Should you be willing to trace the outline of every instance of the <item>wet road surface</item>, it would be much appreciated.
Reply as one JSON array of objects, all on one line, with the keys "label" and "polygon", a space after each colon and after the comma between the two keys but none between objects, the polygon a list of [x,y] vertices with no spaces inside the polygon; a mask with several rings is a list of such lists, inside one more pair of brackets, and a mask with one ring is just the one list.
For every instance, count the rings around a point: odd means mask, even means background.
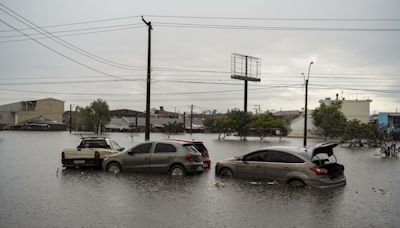
[{"label": "wet road surface", "polygon": [[[231,140],[217,141],[217,135],[197,134],[175,137],[184,138],[195,138],[204,141],[209,151],[212,162],[212,168],[200,175],[180,178],[172,178],[166,175],[122,173],[116,176],[105,173],[100,170],[90,170],[62,169],[60,159],[62,149],[77,146],[81,137],[64,132],[10,132],[2,131],[0,135],[0,227],[279,227],[398,227],[400,222],[400,159],[386,159],[373,155],[376,149],[351,150],[340,146],[334,151],[339,160],[345,167],[347,186],[331,189],[293,189],[279,185],[271,185],[266,182],[254,182],[242,180],[222,180],[214,176],[214,166],[216,161],[246,153],[254,149],[271,145],[286,145],[301,146],[302,139],[283,138],[280,142],[277,138],[270,138],[265,142],[259,142],[257,138],[244,142]],[[144,134],[135,135],[124,133],[112,133],[108,134],[122,146],[128,148],[144,140]],[[164,134],[151,134],[152,139],[167,138]],[[315,140],[309,140],[310,145],[319,143]]]}]

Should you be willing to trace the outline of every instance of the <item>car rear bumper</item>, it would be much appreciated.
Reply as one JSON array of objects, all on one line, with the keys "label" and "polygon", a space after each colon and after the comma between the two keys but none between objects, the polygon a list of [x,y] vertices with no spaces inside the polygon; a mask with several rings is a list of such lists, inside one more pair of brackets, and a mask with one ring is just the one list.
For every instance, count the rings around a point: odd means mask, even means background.
[{"label": "car rear bumper", "polygon": [[317,188],[329,188],[342,186],[346,185],[346,178],[344,175],[343,177],[332,179],[328,178],[324,178],[317,180],[313,180],[309,181],[308,185]]},{"label": "car rear bumper", "polygon": [[203,163],[196,163],[192,164],[186,164],[185,167],[187,173],[190,174],[199,173],[203,172],[204,168],[204,167]]},{"label": "car rear bumper", "polygon": [[60,161],[62,161],[62,165],[65,167],[101,167],[101,166],[103,159],[101,158],[84,158],[66,159],[64,158]]}]

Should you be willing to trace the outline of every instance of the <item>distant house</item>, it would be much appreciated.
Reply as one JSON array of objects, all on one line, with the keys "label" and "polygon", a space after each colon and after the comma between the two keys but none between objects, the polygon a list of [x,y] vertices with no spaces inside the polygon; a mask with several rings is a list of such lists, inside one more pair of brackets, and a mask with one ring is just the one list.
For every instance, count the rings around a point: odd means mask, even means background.
[{"label": "distant house", "polygon": [[[347,100],[343,99],[339,101],[343,104],[341,110],[347,120],[358,120],[362,123],[368,123],[370,119],[369,117],[370,111],[370,103],[373,101],[368,99],[366,100]],[[320,100],[320,103],[324,103],[328,105],[332,103],[332,102],[337,100],[332,100],[329,98],[325,98],[324,100]]]},{"label": "distant house", "polygon": [[[296,118],[290,122],[289,131],[288,137],[303,137],[304,135],[304,117],[303,115]],[[311,114],[308,114],[307,121],[307,136],[310,137],[318,137],[318,135],[316,135],[316,131],[317,129],[313,123],[313,118]],[[307,113],[311,113],[310,111]]]},{"label": "distant house", "polygon": [[56,123],[62,123],[62,119],[64,111],[64,101],[59,100],[51,98],[44,99],[27,101],[22,101],[14,103],[2,105],[0,107],[0,126],[4,127],[8,127],[12,126],[35,119],[40,118]]},{"label": "distant house", "polygon": [[400,113],[390,113],[384,112],[378,114],[378,126],[381,131],[384,131],[390,134],[400,134]]}]

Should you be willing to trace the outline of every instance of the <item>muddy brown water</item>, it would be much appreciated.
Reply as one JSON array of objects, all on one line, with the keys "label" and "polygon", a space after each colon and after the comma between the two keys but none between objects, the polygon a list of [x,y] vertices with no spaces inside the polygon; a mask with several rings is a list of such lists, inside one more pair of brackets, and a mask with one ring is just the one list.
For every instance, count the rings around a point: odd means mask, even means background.
[{"label": "muddy brown water", "polygon": [[[61,168],[60,155],[63,148],[74,147],[80,142],[79,135],[71,135],[67,132],[17,132],[1,131],[0,136],[0,227],[279,227],[400,227],[400,159],[386,159],[374,155],[375,149],[364,149],[352,150],[340,146],[334,151],[339,160],[345,167],[347,186],[333,189],[293,189],[279,185],[271,185],[265,182],[254,182],[242,180],[222,180],[214,176],[215,161],[245,153],[258,148],[271,145],[283,145],[302,146],[302,139],[284,138],[280,141],[276,138],[270,138],[262,143],[253,137],[246,142],[229,139],[219,142],[215,134],[200,134],[173,136],[181,138],[195,138],[204,141],[209,151],[212,162],[212,169],[200,175],[180,178],[171,178],[166,175],[124,173],[118,176],[110,175],[99,170],[81,170],[71,169],[65,170]],[[108,133],[122,146],[128,148],[144,140],[144,134]],[[162,139],[168,136],[160,134],[152,134],[151,139]],[[319,140],[309,140],[309,144],[317,144]]]}]

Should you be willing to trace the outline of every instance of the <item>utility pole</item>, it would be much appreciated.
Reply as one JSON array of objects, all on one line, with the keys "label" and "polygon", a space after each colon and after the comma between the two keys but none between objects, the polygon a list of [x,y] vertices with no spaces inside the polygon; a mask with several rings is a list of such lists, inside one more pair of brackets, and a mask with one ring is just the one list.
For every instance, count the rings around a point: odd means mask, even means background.
[{"label": "utility pole", "polygon": [[147,22],[142,16],[142,20],[148,27],[148,56],[147,76],[147,84],[146,103],[146,114],[145,133],[145,141],[149,141],[150,139],[150,92],[151,86],[150,88],[151,80],[151,33],[152,27],[151,22]]},{"label": "utility pole", "polygon": [[246,80],[244,80],[245,84],[244,85],[244,112],[247,113],[247,103],[248,97],[247,99],[248,95],[248,82],[247,78],[248,74],[248,56],[245,56],[245,74]]},{"label": "utility pole", "polygon": [[[310,71],[311,65],[315,62],[311,61],[309,65],[307,78],[305,78],[305,102],[304,119],[304,133],[303,146],[306,147],[307,145],[307,119],[308,115],[307,111],[308,107],[307,105],[308,101],[308,85],[310,73]],[[304,77],[304,74],[303,75]]]},{"label": "utility pole", "polygon": [[186,134],[186,112],[184,112],[183,115],[183,123],[184,131]]},{"label": "utility pole", "polygon": [[70,104],[70,110],[69,121],[70,123],[69,130],[70,135],[72,131],[72,104]]},{"label": "utility pole", "polygon": [[192,134],[192,130],[194,129],[192,129],[193,123],[193,105],[191,105],[191,109],[190,122],[190,134]]}]

